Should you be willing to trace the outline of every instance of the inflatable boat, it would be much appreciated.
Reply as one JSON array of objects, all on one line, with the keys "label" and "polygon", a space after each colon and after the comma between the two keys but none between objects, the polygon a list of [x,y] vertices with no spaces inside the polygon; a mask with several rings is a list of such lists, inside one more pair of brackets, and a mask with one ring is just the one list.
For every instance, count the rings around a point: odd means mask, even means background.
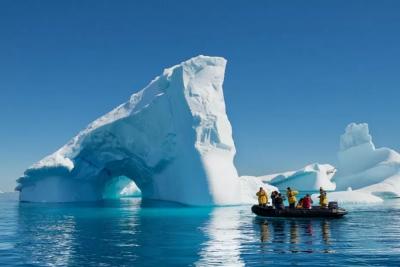
[{"label": "inflatable boat", "polygon": [[301,208],[291,209],[286,207],[285,209],[275,209],[271,207],[264,207],[257,205],[253,205],[251,209],[253,213],[259,216],[266,217],[292,217],[315,218],[340,218],[347,214],[347,212],[345,209],[337,207],[331,207],[326,208],[322,208],[318,206],[314,206],[310,209],[305,209]]}]

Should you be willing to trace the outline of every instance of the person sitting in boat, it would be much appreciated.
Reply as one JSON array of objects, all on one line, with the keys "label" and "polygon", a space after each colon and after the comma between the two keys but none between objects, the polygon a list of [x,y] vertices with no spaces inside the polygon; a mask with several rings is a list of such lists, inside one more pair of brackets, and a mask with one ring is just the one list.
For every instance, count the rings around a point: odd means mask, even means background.
[{"label": "person sitting in boat", "polygon": [[326,191],[323,190],[321,186],[320,190],[319,203],[321,208],[327,208],[328,206],[328,200],[327,196]]},{"label": "person sitting in boat", "polygon": [[275,199],[275,205],[276,209],[283,209],[285,208],[284,203],[284,197],[280,194],[282,193],[278,193]]},{"label": "person sitting in boat", "polygon": [[303,208],[306,209],[310,209],[312,208],[312,204],[313,202],[310,195],[309,194],[305,194],[307,195],[303,198]]},{"label": "person sitting in boat", "polygon": [[276,197],[278,196],[278,192],[277,191],[273,191],[271,194],[271,199],[272,205],[275,209],[276,207]]},{"label": "person sitting in boat", "polygon": [[303,208],[303,202],[304,198],[301,198],[298,202],[296,206],[296,209],[300,209]]},{"label": "person sitting in boat", "polygon": [[295,205],[297,201],[296,196],[298,193],[297,191],[293,190],[289,187],[287,189],[287,195],[289,204],[289,208],[294,209],[295,207]]},{"label": "person sitting in boat", "polygon": [[266,206],[268,201],[268,197],[267,194],[263,188],[264,187],[260,187],[259,191],[255,194],[259,197],[258,198],[259,205],[264,207]]}]

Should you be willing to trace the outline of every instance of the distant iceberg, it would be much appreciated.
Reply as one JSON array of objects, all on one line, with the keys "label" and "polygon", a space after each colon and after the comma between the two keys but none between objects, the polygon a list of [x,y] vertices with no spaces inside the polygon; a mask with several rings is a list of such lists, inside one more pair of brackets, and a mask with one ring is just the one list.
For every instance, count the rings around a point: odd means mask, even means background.
[{"label": "distant iceberg", "polygon": [[[224,79],[226,60],[220,57],[198,56],[166,70],[141,91],[132,95],[128,101],[93,122],[69,142],[53,154],[46,157],[27,169],[22,177],[17,180],[21,201],[59,202],[82,201],[93,201],[126,193],[122,187],[123,180],[114,180],[119,177],[127,177],[134,182],[130,187],[139,187],[143,198],[166,200],[192,205],[227,205],[254,202],[254,191],[263,183],[256,180],[239,178],[233,161],[236,151],[232,136],[232,129],[226,113],[222,86]],[[253,191],[249,196],[248,191]]]},{"label": "distant iceberg", "polygon": [[375,195],[383,198],[400,196],[400,154],[393,150],[388,148],[376,148],[372,141],[372,137],[369,133],[368,124],[364,123],[359,124],[351,123],[346,128],[345,133],[341,136],[340,143],[340,150],[338,153],[339,164],[337,173],[333,179],[337,186],[337,190],[346,190],[350,187],[358,191]]},{"label": "distant iceberg", "polygon": [[336,171],[335,167],[329,164],[319,164],[315,163],[306,166],[299,170],[261,176],[258,178],[265,183],[270,184],[277,187],[282,190],[284,190],[288,187],[292,187],[297,190],[304,191],[315,191],[322,187],[326,190],[335,190],[336,186],[331,180],[334,175]]},{"label": "distant iceberg", "polygon": [[[368,192],[365,192],[361,190],[354,190],[354,191],[350,188],[347,189],[349,190],[343,191],[329,192],[328,195],[329,201],[334,201],[339,203],[340,204],[374,204],[383,202],[383,199],[372,194]],[[319,194],[313,194],[312,197],[314,203],[319,203],[319,197],[318,199]]]},{"label": "distant iceberg", "polygon": [[[382,202],[384,198],[400,197],[400,154],[392,149],[386,148],[376,148],[372,141],[372,137],[369,132],[368,124],[364,123],[351,123],[346,127],[345,132],[340,138],[340,148],[338,154],[338,165],[335,167],[329,164],[311,164],[299,170],[261,176],[256,178],[269,185],[273,185],[282,190],[289,186],[301,191],[313,191],[317,190],[321,187],[328,191],[336,191],[328,194],[330,200],[342,203],[361,204]],[[317,195],[312,196],[316,199]]]}]

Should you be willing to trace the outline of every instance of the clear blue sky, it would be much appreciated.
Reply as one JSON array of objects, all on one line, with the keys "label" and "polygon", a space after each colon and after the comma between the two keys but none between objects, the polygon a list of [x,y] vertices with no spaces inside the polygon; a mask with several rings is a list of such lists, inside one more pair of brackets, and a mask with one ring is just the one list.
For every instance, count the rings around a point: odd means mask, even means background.
[{"label": "clear blue sky", "polygon": [[27,1],[1,0],[0,8],[0,190],[13,190],[15,178],[22,174],[25,168],[60,147],[91,121],[126,100],[133,93],[142,88],[165,68],[200,54],[222,56],[229,59],[224,86],[229,119],[232,123],[237,150],[236,163],[240,173],[256,175],[299,168],[310,162],[335,163],[339,137],[348,122],[368,122],[377,146],[385,146],[400,150],[400,1],[140,1]]}]

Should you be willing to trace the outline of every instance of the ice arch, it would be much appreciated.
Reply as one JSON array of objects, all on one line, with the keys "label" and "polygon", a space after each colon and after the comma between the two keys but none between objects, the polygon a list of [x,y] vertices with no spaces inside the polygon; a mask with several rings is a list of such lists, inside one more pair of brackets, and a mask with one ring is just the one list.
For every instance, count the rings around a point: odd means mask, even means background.
[{"label": "ice arch", "polygon": [[17,190],[21,190],[20,197],[21,201],[49,201],[54,202],[99,200],[103,197],[105,185],[116,177],[124,176],[133,180],[140,189],[144,198],[167,200],[193,205],[232,204],[243,203],[243,191],[245,184],[239,180],[233,160],[236,151],[232,136],[232,129],[226,113],[222,86],[224,77],[226,60],[219,57],[198,56],[166,70],[141,91],[132,95],[128,101],[93,122],[59,150],[30,167],[18,181]]},{"label": "ice arch", "polygon": [[110,180],[105,184],[102,197],[104,198],[102,199],[116,199],[128,197],[139,197],[141,196],[141,192],[134,181],[129,178],[125,176],[119,176]]}]

